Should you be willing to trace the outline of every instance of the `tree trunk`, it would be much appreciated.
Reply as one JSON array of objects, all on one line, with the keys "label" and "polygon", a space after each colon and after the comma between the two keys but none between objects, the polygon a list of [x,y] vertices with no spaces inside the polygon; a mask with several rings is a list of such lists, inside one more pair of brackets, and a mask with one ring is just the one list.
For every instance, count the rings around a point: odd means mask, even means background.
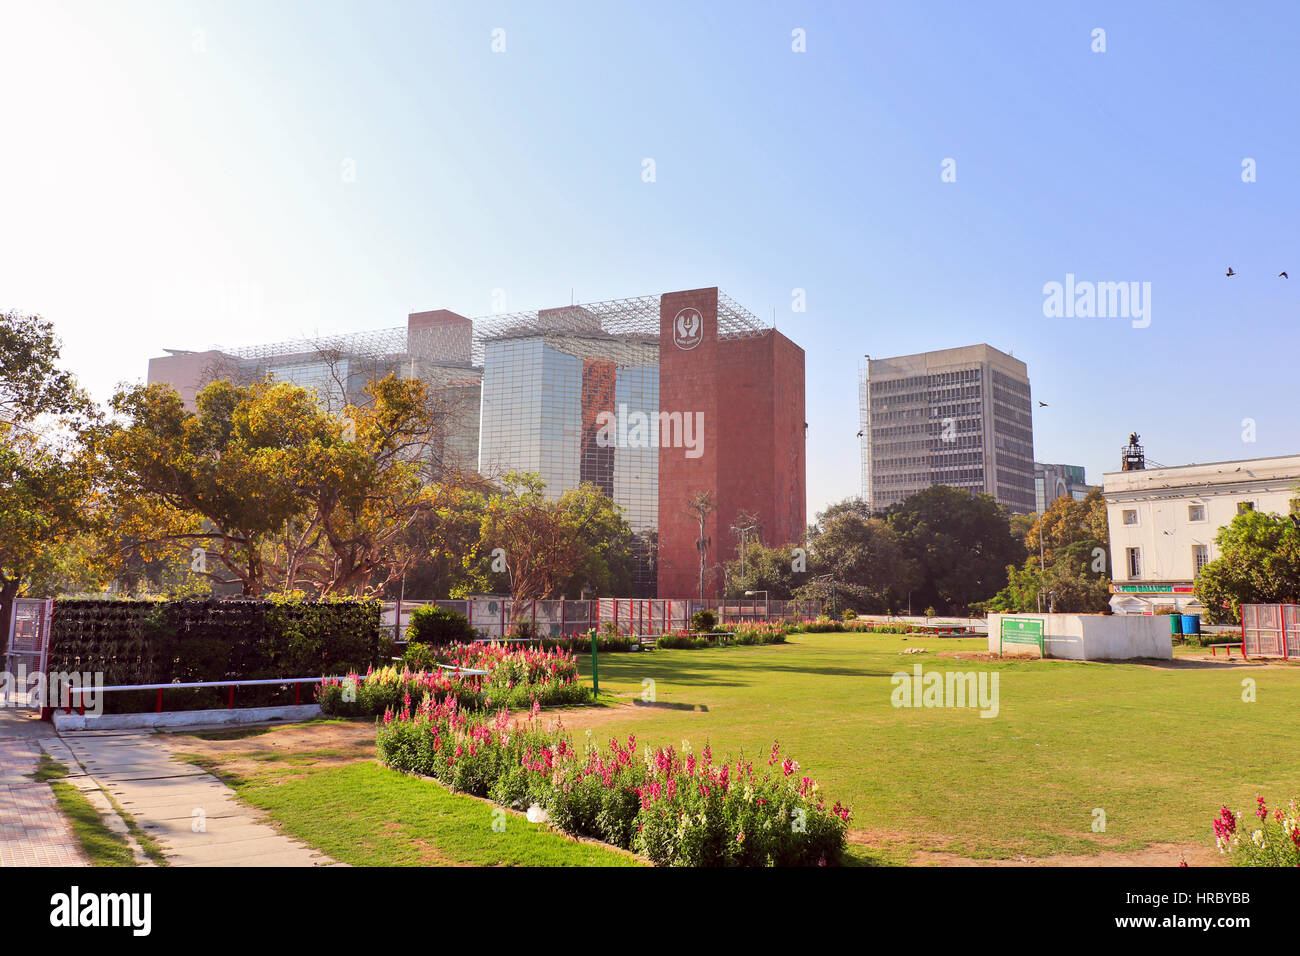
[{"label": "tree trunk", "polygon": [[0,660],[8,652],[13,612],[21,581],[21,578],[14,578],[0,577]]}]

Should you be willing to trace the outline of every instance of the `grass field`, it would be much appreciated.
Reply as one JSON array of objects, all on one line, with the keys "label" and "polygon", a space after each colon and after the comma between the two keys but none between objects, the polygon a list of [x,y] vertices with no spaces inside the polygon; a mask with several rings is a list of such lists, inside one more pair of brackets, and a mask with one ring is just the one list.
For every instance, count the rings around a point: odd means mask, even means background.
[{"label": "grass field", "polygon": [[[568,711],[561,717],[579,739],[588,728],[598,741],[634,733],[641,744],[711,743],[716,755],[746,753],[764,760],[774,740],[819,782],[830,803],[841,799],[853,807],[852,863],[941,862],[1074,855],[1113,860],[1152,845],[1200,850],[1199,863],[1214,862],[1210,821],[1222,804],[1249,810],[1259,792],[1273,805],[1300,792],[1296,716],[1300,711],[1300,666],[1208,663],[1183,656],[1167,665],[995,660],[982,656],[984,640],[831,634],[792,636],[786,645],[603,655],[599,666],[603,706]],[[513,816],[503,835],[487,826],[490,806],[373,765],[373,727],[344,723],[354,747],[340,763],[338,752],[305,744],[279,752],[208,754],[200,761],[231,778],[243,799],[265,811],[295,835],[340,859],[355,863],[628,864],[629,858],[542,831]],[[982,719],[977,708],[897,708],[891,704],[892,674],[918,665],[928,672],[985,671],[998,674],[998,715]],[[329,734],[326,722],[269,733]],[[1244,678],[1254,679],[1256,701],[1243,701]],[[1097,809],[1105,812],[1105,830],[1094,833]],[[652,688],[654,703],[639,701]]]},{"label": "grass field", "polygon": [[[244,802],[260,809],[288,833],[340,861],[356,866],[636,866],[639,860],[602,845],[575,841],[472,797],[450,793],[436,783],[393,772],[364,757],[373,754],[373,722],[361,721],[320,721],[298,726],[207,734],[189,739],[192,747],[203,741],[239,741],[224,753],[190,753],[182,756],[222,777]],[[322,748],[310,745],[311,736],[336,732],[341,728],[366,742],[364,746]],[[286,731],[303,739],[302,744],[273,749],[265,745],[280,743]]]},{"label": "grass field", "polygon": [[[1300,666],[1208,665],[1181,658],[1172,666],[956,659],[951,652],[984,652],[985,640],[838,635],[794,635],[786,646],[608,655],[600,661],[601,690],[638,697],[651,679],[658,704],[599,724],[601,737],[634,732],[643,741],[710,740],[716,752],[764,753],[775,739],[819,782],[830,799],[846,800],[854,809],[853,828],[867,832],[876,851],[888,860],[905,860],[919,848],[978,858],[1078,854],[1137,849],[1153,843],[1212,844],[1209,821],[1222,804],[1249,809],[1258,791],[1272,804],[1300,793],[1296,716],[1300,711]],[[997,718],[981,718],[977,709],[893,707],[890,676],[919,664],[928,671],[996,671],[1001,699]],[[1256,680],[1256,702],[1244,703],[1242,679]],[[1105,811],[1105,833],[1093,833],[1094,809]],[[927,654],[902,654],[920,646]]]}]

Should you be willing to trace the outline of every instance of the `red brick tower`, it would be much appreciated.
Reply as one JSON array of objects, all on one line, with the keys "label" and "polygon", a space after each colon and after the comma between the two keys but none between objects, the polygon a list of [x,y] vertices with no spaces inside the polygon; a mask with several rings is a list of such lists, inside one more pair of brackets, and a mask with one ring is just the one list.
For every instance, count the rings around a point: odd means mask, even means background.
[{"label": "red brick tower", "polygon": [[660,415],[698,415],[703,427],[696,458],[689,447],[672,447],[661,423],[659,455],[658,527],[659,533],[658,596],[662,598],[695,597],[699,592],[698,523],[684,509],[689,498],[702,491],[713,490],[715,509],[706,521],[705,534],[711,539],[705,578],[705,597],[720,596],[723,578],[718,565],[736,559],[739,541],[730,529],[741,510],[758,516],[765,545],[802,545],[805,527],[804,351],[776,330],[719,339],[717,287],[665,294],[660,301]]}]

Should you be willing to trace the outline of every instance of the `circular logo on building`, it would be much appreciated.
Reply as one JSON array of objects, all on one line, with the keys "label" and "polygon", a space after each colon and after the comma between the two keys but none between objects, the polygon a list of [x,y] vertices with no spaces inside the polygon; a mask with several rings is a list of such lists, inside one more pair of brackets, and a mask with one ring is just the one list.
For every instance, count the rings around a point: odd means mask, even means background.
[{"label": "circular logo on building", "polygon": [[673,323],[673,339],[678,348],[685,350],[693,349],[699,345],[703,336],[703,321],[701,313],[697,309],[688,307],[678,312]]}]

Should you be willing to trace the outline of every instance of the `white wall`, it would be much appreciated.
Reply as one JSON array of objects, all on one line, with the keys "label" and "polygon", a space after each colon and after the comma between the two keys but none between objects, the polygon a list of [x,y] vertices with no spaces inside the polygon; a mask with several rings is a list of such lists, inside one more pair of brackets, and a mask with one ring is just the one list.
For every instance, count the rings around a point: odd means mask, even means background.
[{"label": "white wall", "polygon": [[[1164,616],[1103,615],[1081,614],[992,614],[988,615],[988,648],[991,653],[999,653],[1002,618],[1040,620],[1044,621],[1044,656],[1056,659],[1077,660],[1122,660],[1138,658],[1173,659],[1169,618]],[[1037,646],[1018,644],[1005,644],[1001,652],[1007,656],[1038,656]]]}]

